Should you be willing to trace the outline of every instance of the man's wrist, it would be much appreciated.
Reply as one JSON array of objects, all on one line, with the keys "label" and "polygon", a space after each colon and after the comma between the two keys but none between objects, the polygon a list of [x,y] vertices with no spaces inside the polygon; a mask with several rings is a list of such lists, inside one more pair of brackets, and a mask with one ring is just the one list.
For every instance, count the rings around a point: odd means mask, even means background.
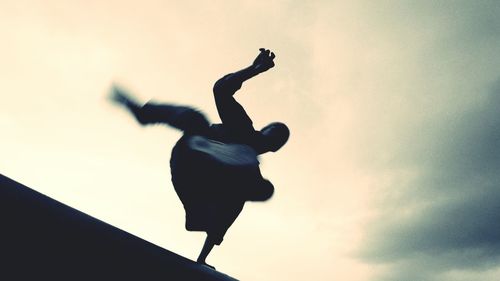
[{"label": "man's wrist", "polygon": [[258,68],[254,65],[250,65],[250,66],[245,68],[240,71],[239,71],[235,74],[240,74],[241,76],[242,82],[243,82],[261,73]]},{"label": "man's wrist", "polygon": [[258,65],[253,65],[252,63],[252,65],[248,67],[248,68],[250,72],[250,74],[253,74],[254,76],[261,73],[263,71],[259,70],[259,69]]}]

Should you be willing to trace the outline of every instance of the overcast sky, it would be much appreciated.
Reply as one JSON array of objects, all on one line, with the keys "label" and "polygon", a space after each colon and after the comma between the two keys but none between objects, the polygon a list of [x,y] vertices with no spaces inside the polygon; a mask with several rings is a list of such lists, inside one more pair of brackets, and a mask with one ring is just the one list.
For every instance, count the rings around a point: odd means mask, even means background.
[{"label": "overcast sky", "polygon": [[171,185],[169,166],[170,150],[181,134],[166,126],[140,127],[128,114],[105,100],[112,82],[121,84],[143,101],[152,100],[192,105],[202,110],[214,122],[219,122],[210,88],[220,76],[249,65],[262,46],[273,50],[277,55],[275,68],[245,83],[236,97],[243,104],[258,129],[275,120],[287,123],[292,131],[290,141],[281,151],[262,156],[262,172],[277,188],[269,202],[247,204],[220,247],[214,249],[207,261],[222,271],[243,280],[456,281],[497,281],[500,275],[500,62],[500,5],[499,1],[263,1],[100,1],[0,1],[0,131],[0,172],[45,194],[188,258],[196,259],[205,234],[185,231],[183,208]]}]

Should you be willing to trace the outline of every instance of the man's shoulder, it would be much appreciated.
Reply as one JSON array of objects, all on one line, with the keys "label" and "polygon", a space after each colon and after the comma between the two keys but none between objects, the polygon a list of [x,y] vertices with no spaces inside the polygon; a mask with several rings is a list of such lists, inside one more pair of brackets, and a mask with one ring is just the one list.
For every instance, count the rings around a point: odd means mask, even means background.
[{"label": "man's shoulder", "polygon": [[214,123],[210,125],[210,129],[219,129],[224,127],[224,124],[220,123]]},{"label": "man's shoulder", "polygon": [[219,123],[214,123],[209,126],[208,134],[210,134],[206,137],[213,138],[223,138],[226,134],[227,136],[227,130],[223,124]]}]

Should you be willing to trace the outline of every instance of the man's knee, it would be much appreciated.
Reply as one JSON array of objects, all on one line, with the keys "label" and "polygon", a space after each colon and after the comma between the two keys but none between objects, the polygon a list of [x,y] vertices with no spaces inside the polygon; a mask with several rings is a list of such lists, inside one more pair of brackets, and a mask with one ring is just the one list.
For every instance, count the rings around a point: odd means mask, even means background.
[{"label": "man's knee", "polygon": [[181,113],[177,118],[173,120],[172,124],[176,127],[180,128],[189,133],[201,133],[205,131],[209,127],[209,123],[203,114],[198,111],[194,110],[187,110]]},{"label": "man's knee", "polygon": [[250,189],[250,193],[247,200],[250,201],[265,201],[271,198],[274,193],[274,187],[270,181],[264,179],[261,183]]}]

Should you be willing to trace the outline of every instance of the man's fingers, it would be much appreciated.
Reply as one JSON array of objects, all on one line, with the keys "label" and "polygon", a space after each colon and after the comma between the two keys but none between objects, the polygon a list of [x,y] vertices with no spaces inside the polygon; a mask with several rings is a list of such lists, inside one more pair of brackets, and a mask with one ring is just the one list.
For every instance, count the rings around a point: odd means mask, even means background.
[{"label": "man's fingers", "polygon": [[273,67],[275,65],[273,61],[276,56],[275,54],[268,49],[263,48],[259,48],[260,53],[256,59],[255,63],[258,61],[264,65],[266,66],[266,70]]},{"label": "man's fingers", "polygon": [[263,48],[259,48],[259,52],[260,50],[261,54],[264,54],[270,58],[273,59],[276,57],[274,53],[275,52],[272,52],[268,49]]}]

